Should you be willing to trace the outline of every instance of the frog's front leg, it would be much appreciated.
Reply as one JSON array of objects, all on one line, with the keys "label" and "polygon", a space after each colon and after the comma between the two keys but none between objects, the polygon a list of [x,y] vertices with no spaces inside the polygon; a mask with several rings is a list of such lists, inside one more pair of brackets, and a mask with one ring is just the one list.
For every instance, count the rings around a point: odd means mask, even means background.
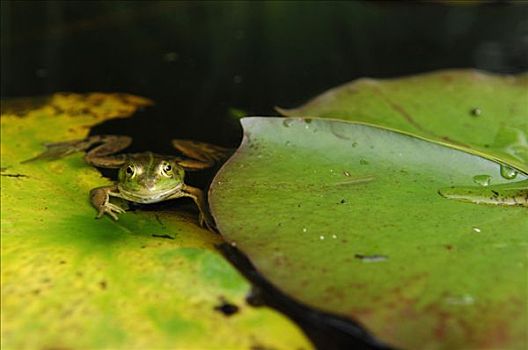
[{"label": "frog's front leg", "polygon": [[96,218],[101,218],[105,214],[110,215],[114,220],[118,220],[117,214],[125,213],[125,210],[117,205],[110,202],[110,196],[120,197],[120,195],[116,184],[111,186],[100,187],[90,190],[90,200],[91,204],[95,207],[98,213]]},{"label": "frog's front leg", "polygon": [[203,191],[197,188],[188,185],[184,185],[181,192],[178,195],[178,197],[188,197],[193,199],[197,206],[200,212],[199,217],[199,222],[201,226],[206,228],[212,231],[216,231],[214,220],[211,215],[207,207]]}]

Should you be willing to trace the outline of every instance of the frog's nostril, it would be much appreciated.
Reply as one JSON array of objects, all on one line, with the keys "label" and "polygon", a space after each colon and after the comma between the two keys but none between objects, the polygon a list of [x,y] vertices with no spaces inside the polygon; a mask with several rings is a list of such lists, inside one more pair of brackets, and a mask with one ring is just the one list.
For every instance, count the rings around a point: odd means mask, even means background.
[{"label": "frog's nostril", "polygon": [[155,181],[151,180],[142,180],[144,181],[140,181],[140,185],[145,188],[149,190],[152,190],[155,186]]},{"label": "frog's nostril", "polygon": [[146,185],[146,187],[150,190],[154,188],[155,186],[155,182],[153,181],[147,181],[145,185]]}]

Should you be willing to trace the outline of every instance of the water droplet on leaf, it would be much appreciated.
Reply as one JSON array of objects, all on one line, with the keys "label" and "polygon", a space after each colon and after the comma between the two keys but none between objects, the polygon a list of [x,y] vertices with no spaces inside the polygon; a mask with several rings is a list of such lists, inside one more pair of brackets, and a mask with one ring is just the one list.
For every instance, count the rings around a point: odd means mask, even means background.
[{"label": "water droplet on leaf", "polygon": [[285,119],[283,120],[283,124],[285,127],[289,127],[293,122],[293,120],[291,119]]},{"label": "water droplet on leaf", "polygon": [[480,116],[482,112],[482,110],[480,108],[476,107],[471,109],[470,114],[475,117]]},{"label": "water droplet on leaf", "polygon": [[513,168],[506,165],[501,165],[500,169],[500,173],[502,177],[509,180],[513,179],[517,176],[518,172]]},{"label": "water droplet on leaf", "polygon": [[491,181],[491,176],[487,175],[477,175],[473,177],[473,181],[478,184],[485,187],[490,185]]},{"label": "water droplet on leaf", "polygon": [[474,302],[474,297],[468,294],[463,294],[465,295],[447,297],[446,300],[445,298],[446,303],[453,305],[472,305]]}]

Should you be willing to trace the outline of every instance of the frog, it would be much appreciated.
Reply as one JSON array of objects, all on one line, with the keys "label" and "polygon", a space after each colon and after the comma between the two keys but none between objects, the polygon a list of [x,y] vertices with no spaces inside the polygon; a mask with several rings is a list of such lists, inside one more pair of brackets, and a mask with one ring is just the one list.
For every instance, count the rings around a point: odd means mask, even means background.
[{"label": "frog", "polygon": [[201,226],[213,231],[215,227],[214,221],[207,207],[204,194],[201,189],[185,184],[185,172],[206,169],[225,159],[232,151],[228,148],[191,140],[176,139],[172,140],[173,147],[182,153],[185,157],[157,154],[152,152],[132,153],[119,153],[132,143],[132,137],[121,135],[93,135],[84,139],[45,144],[46,151],[24,162],[46,159],[53,160],[78,152],[85,151],[84,159],[88,164],[99,168],[118,169],[117,181],[111,185],[94,188],[89,193],[90,202],[97,212],[96,218],[101,218],[106,215],[110,216],[113,220],[118,220],[118,215],[125,213],[126,209],[110,200],[113,196],[129,202],[144,204],[155,203],[185,197],[192,198],[199,210],[199,222]]}]

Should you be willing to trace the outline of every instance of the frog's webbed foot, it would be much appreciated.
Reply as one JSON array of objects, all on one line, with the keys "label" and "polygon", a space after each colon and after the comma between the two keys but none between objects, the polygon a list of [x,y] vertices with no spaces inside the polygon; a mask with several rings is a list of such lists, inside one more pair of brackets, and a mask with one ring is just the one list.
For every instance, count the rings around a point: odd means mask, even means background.
[{"label": "frog's webbed foot", "polygon": [[117,213],[118,214],[126,213],[125,212],[125,210],[117,205],[109,202],[100,207],[99,210],[97,217],[98,219],[102,217],[106,214],[110,215],[113,219],[117,221],[118,219]]},{"label": "frog's webbed foot", "polygon": [[117,214],[125,213],[125,210],[119,206],[109,201],[111,195],[117,196],[117,192],[111,192],[117,190],[115,186],[108,186],[106,187],[101,187],[90,190],[90,200],[92,204],[98,212],[96,218],[100,218],[107,214],[115,220],[119,220]]},{"label": "frog's webbed foot", "polygon": [[121,154],[113,155],[116,153],[128,147],[132,142],[132,138],[128,136],[116,135],[99,135],[91,137],[93,144],[100,144],[85,154],[84,158],[86,162],[96,167],[109,168],[119,168],[126,162],[127,156],[126,154]]},{"label": "frog's webbed foot", "polygon": [[38,160],[53,160],[65,157],[71,154],[88,150],[94,145],[98,145],[87,153],[84,158],[89,164],[100,167],[111,168],[116,168],[121,166],[125,161],[125,155],[111,155],[127,147],[131,144],[132,139],[128,136],[106,135],[96,135],[81,140],[77,140],[55,143],[50,143],[44,144],[46,150],[42,153],[30,159],[23,161],[22,163]]},{"label": "frog's webbed foot", "polygon": [[82,140],[75,140],[63,142],[53,143],[45,143],[46,150],[40,154],[32,158],[26,160],[21,163],[24,163],[39,160],[53,160],[65,157],[65,156],[88,149],[92,143],[90,142],[89,138]]},{"label": "frog's webbed foot", "polygon": [[222,161],[228,158],[233,151],[232,149],[197,141],[174,139],[172,143],[174,147],[188,157],[195,160],[182,160],[179,164],[183,167],[189,170],[195,170],[202,169],[213,166],[214,164]]}]

